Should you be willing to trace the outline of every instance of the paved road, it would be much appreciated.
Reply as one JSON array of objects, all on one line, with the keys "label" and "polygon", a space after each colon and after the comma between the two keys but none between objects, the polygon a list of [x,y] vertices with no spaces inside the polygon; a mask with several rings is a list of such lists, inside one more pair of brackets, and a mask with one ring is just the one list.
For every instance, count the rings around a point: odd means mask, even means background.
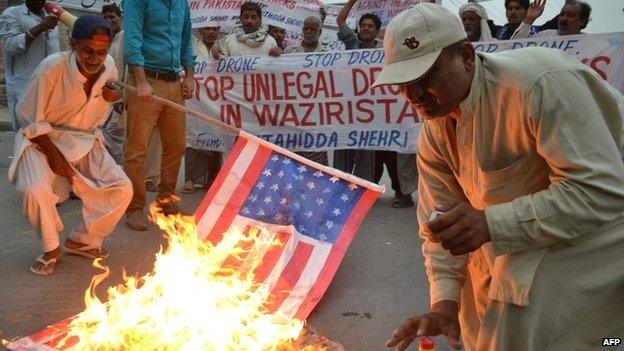
[{"label": "paved road", "polygon": [[[348,351],[386,350],[383,345],[388,335],[398,323],[412,314],[428,308],[428,284],[425,276],[416,229],[414,208],[399,210],[390,208],[392,194],[386,194],[379,200],[362,225],[325,296],[309,319],[309,324],[320,333],[340,342]],[[0,311],[0,338],[10,339],[34,333],[49,325],[79,312],[84,308],[83,297],[91,278],[98,271],[87,260],[66,255],[52,277],[35,277],[27,269],[40,250],[40,241],[20,211],[21,203],[5,176],[13,150],[13,134],[2,132],[0,136],[0,217]],[[133,275],[142,275],[151,271],[155,254],[164,240],[158,231],[132,232],[121,222],[105,244],[111,255],[107,262],[113,275],[98,288],[98,295],[102,298],[107,286],[122,283],[122,269]],[[59,208],[65,227],[63,239],[80,218],[80,200],[70,200]],[[199,193],[183,197],[183,208],[192,212],[204,195]],[[443,342],[438,340],[438,350],[448,350]]]}]

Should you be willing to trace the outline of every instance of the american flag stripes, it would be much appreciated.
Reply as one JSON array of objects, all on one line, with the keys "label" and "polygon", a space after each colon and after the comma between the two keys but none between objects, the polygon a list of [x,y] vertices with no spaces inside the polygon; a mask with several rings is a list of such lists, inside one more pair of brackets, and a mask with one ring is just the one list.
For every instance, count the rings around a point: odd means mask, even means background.
[{"label": "american flag stripes", "polygon": [[[236,143],[218,176],[195,213],[198,231],[201,238],[217,243],[231,226],[236,226],[243,231],[251,227],[261,227],[276,235],[285,245],[271,247],[264,253],[260,265],[254,271],[256,282],[269,285],[273,296],[267,308],[272,311],[278,310],[286,316],[305,320],[328,287],[347,249],[364,217],[382,191],[382,187],[311,161],[246,133],[241,132]],[[13,350],[55,350],[57,343],[65,336],[71,317],[30,336],[20,339],[7,346]],[[63,349],[73,346],[76,340],[69,340]]]},{"label": "american flag stripes", "polygon": [[265,255],[261,265],[256,271],[256,280],[269,285],[275,298],[270,307],[274,310],[278,309],[287,316],[306,319],[329,285],[340,263],[362,220],[382,190],[379,186],[312,162],[253,136],[242,132],[227,161],[196,213],[199,235],[213,242],[218,242],[222,234],[232,225],[242,229],[254,226],[263,227],[278,235],[286,244]]}]

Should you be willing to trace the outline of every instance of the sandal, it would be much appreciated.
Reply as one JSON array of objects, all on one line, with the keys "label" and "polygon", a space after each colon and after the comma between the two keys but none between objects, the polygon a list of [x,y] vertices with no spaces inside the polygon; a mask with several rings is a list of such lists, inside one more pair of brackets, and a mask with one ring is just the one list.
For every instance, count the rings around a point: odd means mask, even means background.
[{"label": "sandal", "polygon": [[49,276],[53,274],[55,269],[56,264],[59,262],[60,256],[48,259],[48,260],[44,259],[44,255],[42,254],[36,259],[34,264],[30,267],[30,271],[34,274],[40,276]]},{"label": "sandal", "polygon": [[[102,248],[77,242],[68,238],[65,242],[64,247],[64,251],[70,254],[76,255],[88,258],[93,260],[98,258],[102,259],[106,259],[108,256],[108,252]],[[74,243],[72,244],[78,247],[69,247],[68,242]]]},{"label": "sandal", "polygon": [[195,192],[195,188],[194,183],[192,180],[189,180],[185,182],[181,192],[187,194],[192,194]]}]

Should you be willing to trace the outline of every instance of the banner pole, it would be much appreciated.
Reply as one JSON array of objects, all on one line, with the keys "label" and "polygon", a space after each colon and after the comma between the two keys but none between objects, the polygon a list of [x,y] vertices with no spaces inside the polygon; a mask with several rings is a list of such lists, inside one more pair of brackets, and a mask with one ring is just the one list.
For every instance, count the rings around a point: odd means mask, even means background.
[{"label": "banner pole", "polygon": [[[234,134],[238,134],[241,130],[225,123],[216,118],[214,118],[208,115],[192,110],[174,102],[156,95],[152,95],[155,102],[161,103],[165,105],[193,116],[205,122],[224,129]],[[131,92],[136,94],[136,88],[133,86],[116,80],[113,84],[117,85]]]}]

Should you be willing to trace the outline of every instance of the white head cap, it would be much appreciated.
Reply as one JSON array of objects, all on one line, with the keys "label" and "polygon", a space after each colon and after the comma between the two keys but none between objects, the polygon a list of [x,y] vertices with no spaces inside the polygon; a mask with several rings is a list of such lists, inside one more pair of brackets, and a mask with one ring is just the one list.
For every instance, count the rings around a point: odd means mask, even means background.
[{"label": "white head cap", "polygon": [[414,5],[400,13],[391,21],[386,29],[384,40],[385,60],[384,67],[373,85],[374,86],[389,84],[401,84],[416,80],[428,72],[444,48],[468,38],[460,19],[441,5],[427,3]]}]

